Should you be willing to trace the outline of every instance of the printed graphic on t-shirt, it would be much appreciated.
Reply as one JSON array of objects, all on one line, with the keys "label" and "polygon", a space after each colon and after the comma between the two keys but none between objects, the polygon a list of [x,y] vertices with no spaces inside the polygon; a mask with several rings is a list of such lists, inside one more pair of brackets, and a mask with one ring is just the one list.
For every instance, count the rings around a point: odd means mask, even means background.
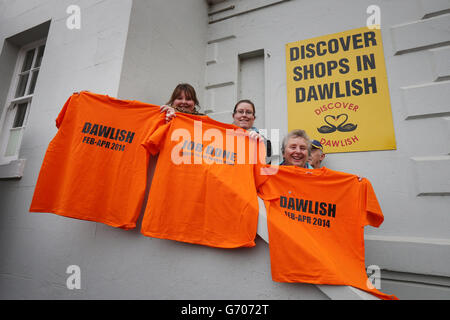
[{"label": "printed graphic on t-shirt", "polygon": [[[94,123],[86,122],[85,123],[82,130],[83,135],[82,142],[94,146],[101,147],[112,150],[117,151],[125,151],[126,144],[131,144],[135,135],[135,132],[112,127],[106,125]],[[118,142],[124,142],[123,144]]]},{"label": "printed graphic on t-shirt", "polygon": [[296,198],[287,196],[280,196],[280,207],[285,209],[284,212],[285,216],[294,221],[305,223],[315,226],[320,227],[330,228],[331,222],[336,216],[336,204]]},{"label": "printed graphic on t-shirt", "polygon": [[196,163],[195,159],[202,159],[203,163],[213,162],[221,164],[225,164],[234,165],[236,160],[237,154],[236,152],[227,150],[220,147],[216,147],[213,145],[205,145],[201,143],[196,142],[187,140],[183,140],[179,145],[174,147],[174,151],[181,144],[180,154],[180,158],[187,159],[194,157],[193,163]]}]

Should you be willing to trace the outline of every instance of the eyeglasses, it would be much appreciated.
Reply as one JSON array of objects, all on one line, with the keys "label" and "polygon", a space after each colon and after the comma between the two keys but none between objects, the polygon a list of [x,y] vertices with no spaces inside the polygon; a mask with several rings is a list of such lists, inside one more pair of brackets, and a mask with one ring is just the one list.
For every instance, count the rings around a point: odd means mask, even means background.
[{"label": "eyeglasses", "polygon": [[253,115],[254,113],[253,111],[245,110],[244,110],[240,109],[242,110],[237,110],[236,113],[239,113],[241,115],[245,114],[249,115]]}]

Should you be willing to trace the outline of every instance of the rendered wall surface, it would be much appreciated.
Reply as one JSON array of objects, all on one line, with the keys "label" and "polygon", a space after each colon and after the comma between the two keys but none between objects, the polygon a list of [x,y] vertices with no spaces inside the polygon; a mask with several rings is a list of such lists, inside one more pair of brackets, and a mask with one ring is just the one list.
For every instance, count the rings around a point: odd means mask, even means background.
[{"label": "rendered wall surface", "polygon": [[[380,228],[366,228],[366,264],[382,267],[382,290],[407,298],[450,299],[449,281],[450,245],[449,232],[450,182],[450,115],[448,89],[450,74],[449,1],[395,0],[362,1],[302,0],[278,1],[265,0],[221,1],[209,6],[204,0],[162,1],[95,0],[73,1],[18,0],[0,2],[0,61],[11,61],[19,48],[5,40],[50,20],[46,49],[20,154],[25,163],[22,179],[0,180],[0,299],[328,299],[315,285],[274,283],[271,279],[268,245],[258,237],[255,249],[222,250],[145,237],[139,233],[140,223],[135,230],[126,231],[91,222],[69,219],[50,214],[27,212],[47,145],[56,132],[55,119],[67,98],[75,91],[84,90],[157,104],[165,104],[176,84],[189,81],[196,89],[203,110],[213,118],[230,123],[232,108],[239,97],[243,78],[246,92],[255,89],[264,105],[258,106],[259,128],[279,129],[281,139],[287,132],[285,43],[362,27],[366,24],[368,5],[377,4],[381,10],[381,27],[397,146],[397,150],[327,155],[324,165],[332,169],[358,174],[371,180],[386,219]],[[66,27],[67,7],[75,3],[81,7],[81,30],[70,30]],[[66,268],[75,264],[81,269],[81,290],[68,290]],[[7,68],[0,71],[0,111],[3,107],[11,70]],[[254,87],[249,83],[252,73],[263,76]],[[149,176],[150,180],[156,159],[151,158]]]},{"label": "rendered wall surface", "polygon": [[165,104],[169,99],[173,90],[178,83],[185,82],[190,83],[196,90],[198,96],[202,101],[204,79],[205,61],[206,34],[208,25],[207,14],[207,3],[202,0],[173,1],[154,0],[150,1],[142,0],[134,0],[132,9],[118,96],[122,98],[131,97],[138,100],[159,105]]},{"label": "rendered wall surface", "polygon": [[[370,180],[375,190],[385,217],[384,223],[378,229],[366,227],[366,265],[372,264],[389,271],[390,289],[403,286],[406,282],[411,296],[421,297],[422,292],[419,284],[413,294],[414,281],[422,283],[425,279],[414,280],[414,274],[429,275],[430,283],[443,285],[436,289],[441,297],[450,298],[448,283],[450,256],[449,219],[450,197],[449,92],[450,30],[449,1],[326,1],[272,1],[255,0],[251,1],[229,1],[219,2],[210,9],[210,24],[208,36],[205,100],[210,101],[212,112],[211,117],[226,119],[236,100],[239,90],[239,66],[238,55],[264,50],[265,102],[265,123],[263,128],[280,130],[279,142],[287,132],[287,113],[285,44],[292,42],[363,27],[370,15],[367,10],[370,5],[377,5],[380,11],[382,36],[397,149],[389,151],[359,152],[327,155],[323,164],[332,169],[357,174]],[[400,276],[396,272],[410,273],[407,277]]]},{"label": "rendered wall surface", "polygon": [[[56,132],[54,121],[66,99],[75,91],[84,90],[163,104],[179,81],[191,82],[202,93],[207,21],[207,5],[202,1],[190,1],[191,10],[178,11],[174,1],[163,7],[162,2],[134,1],[86,1],[79,3],[81,10],[81,30],[68,30],[65,25],[67,16],[65,11],[70,2],[23,2],[7,2],[1,22],[2,40],[51,19],[51,23],[48,35],[47,46],[20,157],[26,159],[25,170],[22,179],[0,181],[0,237],[2,254],[0,260],[0,298],[5,299],[327,299],[316,286],[305,284],[281,284],[271,281],[268,244],[258,238],[256,248],[232,250],[216,249],[145,237],[140,234],[140,223],[135,230],[126,231],[91,222],[70,219],[46,213],[28,213],[37,177],[47,145]],[[69,278],[68,266],[79,266],[81,289],[68,290],[66,282]],[[180,25],[174,24],[188,13],[192,18]],[[21,16],[26,23],[11,23]],[[163,24],[175,25],[172,30]],[[154,168],[154,157],[149,168]]]}]

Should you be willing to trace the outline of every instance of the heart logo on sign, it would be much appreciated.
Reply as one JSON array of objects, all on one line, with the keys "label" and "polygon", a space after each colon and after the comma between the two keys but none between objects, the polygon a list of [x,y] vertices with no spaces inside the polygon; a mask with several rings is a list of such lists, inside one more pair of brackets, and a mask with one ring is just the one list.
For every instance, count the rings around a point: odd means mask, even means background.
[{"label": "heart logo on sign", "polygon": [[328,125],[324,125],[318,128],[317,129],[319,133],[327,134],[330,133],[337,131],[342,132],[347,132],[354,131],[357,127],[357,125],[352,123],[347,123],[348,119],[348,115],[346,114],[341,114],[337,116],[329,115],[328,115],[324,117],[324,122]]}]

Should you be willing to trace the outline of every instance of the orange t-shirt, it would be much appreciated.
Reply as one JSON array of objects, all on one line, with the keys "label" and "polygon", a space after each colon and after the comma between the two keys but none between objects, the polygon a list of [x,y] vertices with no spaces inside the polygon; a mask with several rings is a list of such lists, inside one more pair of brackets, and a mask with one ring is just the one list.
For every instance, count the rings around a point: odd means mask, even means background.
[{"label": "orange t-shirt", "polygon": [[56,120],[58,131],[48,146],[39,175],[30,208],[30,212],[49,212],[68,217],[99,222],[124,229],[134,228],[142,206],[146,185],[148,156],[141,143],[149,132],[155,131],[159,124],[164,124],[164,117],[158,106],[135,101],[119,100],[108,96],[85,92],[73,95],[68,99]]},{"label": "orange t-shirt", "polygon": [[202,116],[177,113],[176,117],[169,123],[158,128],[143,144],[151,154],[159,153],[148,201],[142,224],[141,233],[147,236],[223,248],[250,247],[254,246],[257,227],[258,209],[257,197],[253,174],[253,153],[248,152],[256,146],[256,142],[248,138],[248,133],[236,126],[215,121],[207,116]]},{"label": "orange t-shirt", "polygon": [[264,201],[267,210],[272,279],[278,282],[303,282],[317,284],[340,285],[349,285],[363,290],[383,299],[396,299],[396,296],[385,294],[367,284],[368,279],[365,269],[364,238],[364,226],[369,225],[377,227],[382,223],[384,218],[373,189],[369,181],[365,179],[359,182],[357,176],[331,170],[327,168],[309,169],[290,166],[280,166],[276,175],[260,175],[255,170],[255,175],[258,194]]}]

